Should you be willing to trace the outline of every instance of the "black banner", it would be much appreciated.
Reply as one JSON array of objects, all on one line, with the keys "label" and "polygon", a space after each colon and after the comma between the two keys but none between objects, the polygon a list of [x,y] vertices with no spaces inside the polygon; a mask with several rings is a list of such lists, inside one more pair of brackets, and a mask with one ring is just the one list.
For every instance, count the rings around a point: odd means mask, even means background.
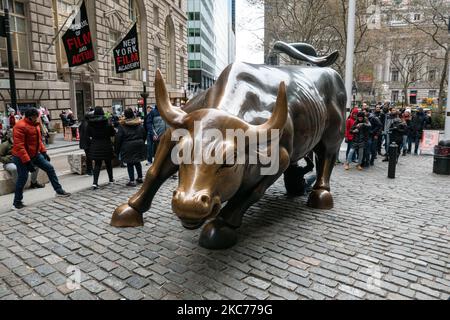
[{"label": "black banner", "polygon": [[69,66],[72,67],[78,66],[95,60],[95,58],[90,30],[84,0],[77,15],[72,22],[70,27],[63,36],[62,38],[66,52]]},{"label": "black banner", "polygon": [[122,73],[141,68],[140,67],[139,47],[138,42],[137,27],[135,23],[134,25],[128,33],[122,40],[114,49],[114,57],[115,63],[116,73]]}]

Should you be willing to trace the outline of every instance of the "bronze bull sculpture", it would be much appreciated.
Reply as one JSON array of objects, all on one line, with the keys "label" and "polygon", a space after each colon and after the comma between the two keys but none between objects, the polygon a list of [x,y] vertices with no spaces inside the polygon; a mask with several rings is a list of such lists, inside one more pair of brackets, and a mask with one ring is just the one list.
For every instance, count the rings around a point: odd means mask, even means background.
[{"label": "bronze bull sculpture", "polygon": [[[161,140],[153,165],[147,173],[143,186],[129,201],[116,209],[110,224],[117,227],[135,227],[143,225],[143,213],[150,209],[154,196],[162,184],[179,170],[179,185],[172,198],[172,208],[185,228],[198,229],[208,220],[201,233],[199,244],[208,249],[223,249],[234,245],[237,240],[236,229],[241,225],[244,212],[262,197],[266,190],[284,173],[285,185],[289,194],[296,194],[299,180],[295,170],[299,161],[312,151],[316,154],[317,179],[308,199],[308,206],[321,209],[332,209],[333,200],[330,190],[330,178],[338,152],[344,136],[345,107],[347,99],[342,79],[333,69],[314,66],[274,66],[234,63],[225,69],[214,86],[190,100],[183,110],[171,105],[164,81],[158,69],[155,84],[157,105],[161,115],[170,127]],[[272,175],[260,175],[260,164],[240,164],[228,165],[197,163],[175,164],[171,155],[175,146],[183,143],[183,138],[178,142],[172,140],[172,133],[178,128],[184,128],[194,137],[194,123],[199,124],[205,130],[212,128],[224,132],[228,129],[239,129],[261,133],[276,129],[280,130],[280,138],[275,142],[269,139],[269,143],[278,143],[278,170]],[[198,136],[193,142],[207,148],[213,142]],[[228,149],[236,148],[234,139],[226,142]]]}]

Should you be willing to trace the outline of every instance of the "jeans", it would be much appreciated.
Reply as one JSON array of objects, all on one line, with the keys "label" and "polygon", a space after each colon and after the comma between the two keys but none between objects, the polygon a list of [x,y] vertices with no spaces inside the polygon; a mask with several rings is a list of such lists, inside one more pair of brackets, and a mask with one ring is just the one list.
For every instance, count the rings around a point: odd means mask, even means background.
[{"label": "jeans", "polygon": [[[56,193],[60,193],[64,192],[63,188],[59,183],[54,167],[40,154],[31,160],[33,165],[43,170],[47,174],[51,184]],[[23,164],[19,158],[14,156],[13,160],[17,168],[18,177],[16,185],[15,195],[14,200],[14,204],[18,204],[22,202],[23,198],[23,190],[28,178],[28,171],[27,167]]]},{"label": "jeans", "polygon": [[[8,163],[4,165],[4,170],[8,172],[11,176],[13,183],[16,184],[18,179],[18,176],[17,167],[15,163]],[[32,173],[31,174],[31,182],[32,184],[36,184],[39,170],[40,169],[36,168],[36,171]]]},{"label": "jeans", "polygon": [[140,162],[137,163],[127,163],[127,167],[129,178],[130,181],[133,182],[135,181],[134,168],[136,168],[138,179],[143,179],[142,166]]},{"label": "jeans", "polygon": [[368,166],[371,159],[371,153],[372,143],[372,138],[369,138],[368,142],[365,144],[363,158],[363,164]]},{"label": "jeans", "polygon": [[371,141],[370,151],[371,155],[370,162],[372,164],[374,164],[375,159],[377,158],[378,148],[380,138],[379,137],[377,138],[372,138]]},{"label": "jeans", "polygon": [[113,172],[111,159],[105,159],[101,160],[95,159],[97,160],[94,160],[95,165],[94,170],[94,180],[93,184],[96,185],[98,185],[98,181],[101,168],[103,160],[105,163],[105,165],[107,170],[108,176],[110,181],[113,181]]},{"label": "jeans", "polygon": [[391,135],[387,134],[385,136],[385,150],[387,156],[389,152],[390,139],[390,136]]},{"label": "jeans", "polygon": [[316,174],[314,173],[312,173],[304,178],[305,182],[305,192],[309,193],[310,192],[312,191],[312,187],[315,182],[317,178]]},{"label": "jeans", "polygon": [[153,147],[153,135],[147,135],[147,161],[150,163],[154,162],[153,161],[153,154],[154,156]]},{"label": "jeans", "polygon": [[[361,165],[363,161],[363,156],[365,145],[361,144],[358,147],[359,156],[358,159],[358,164]],[[347,164],[351,163],[354,156],[356,152],[356,150],[354,146],[353,145],[349,152],[347,159]]]}]

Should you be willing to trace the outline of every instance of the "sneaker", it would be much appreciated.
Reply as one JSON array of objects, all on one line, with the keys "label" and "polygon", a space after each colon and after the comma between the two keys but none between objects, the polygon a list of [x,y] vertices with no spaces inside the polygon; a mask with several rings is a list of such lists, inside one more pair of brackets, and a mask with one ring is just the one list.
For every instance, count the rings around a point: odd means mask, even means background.
[{"label": "sneaker", "polygon": [[99,189],[99,186],[97,184],[93,184],[92,187],[93,190],[95,190]]},{"label": "sneaker", "polygon": [[143,183],[143,179],[142,178],[138,178],[137,180],[136,178],[136,183],[138,184],[142,184]]},{"label": "sneaker", "polygon": [[13,205],[12,210],[18,210],[22,209],[26,207],[21,201],[20,203],[14,204]]},{"label": "sneaker", "polygon": [[32,189],[45,188],[45,185],[41,184],[37,182],[35,183],[31,183],[30,185],[30,189]]},{"label": "sneaker", "polygon": [[136,187],[136,183],[133,181],[131,181],[127,183],[126,186],[131,187]]},{"label": "sneaker", "polygon": [[358,165],[357,168],[359,171],[363,170],[363,167],[360,165]]},{"label": "sneaker", "polygon": [[67,191],[62,190],[61,192],[57,192],[56,195],[58,197],[67,197],[71,196],[71,193],[65,192]]},{"label": "sneaker", "polygon": [[350,169],[349,164],[345,163],[347,164],[344,164],[344,168],[345,170],[349,170]]},{"label": "sneaker", "polygon": [[109,182],[109,184],[115,183],[115,180],[114,179],[110,179]]}]

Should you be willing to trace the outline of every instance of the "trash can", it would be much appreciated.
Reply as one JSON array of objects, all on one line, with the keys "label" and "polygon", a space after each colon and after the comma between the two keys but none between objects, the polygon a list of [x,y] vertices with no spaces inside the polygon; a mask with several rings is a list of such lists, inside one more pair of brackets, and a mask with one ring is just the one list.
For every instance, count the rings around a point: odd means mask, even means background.
[{"label": "trash can", "polygon": [[439,145],[435,146],[434,151],[434,157],[433,172],[437,174],[444,175],[450,175],[450,140],[445,140],[447,141],[443,141],[439,142]]}]

